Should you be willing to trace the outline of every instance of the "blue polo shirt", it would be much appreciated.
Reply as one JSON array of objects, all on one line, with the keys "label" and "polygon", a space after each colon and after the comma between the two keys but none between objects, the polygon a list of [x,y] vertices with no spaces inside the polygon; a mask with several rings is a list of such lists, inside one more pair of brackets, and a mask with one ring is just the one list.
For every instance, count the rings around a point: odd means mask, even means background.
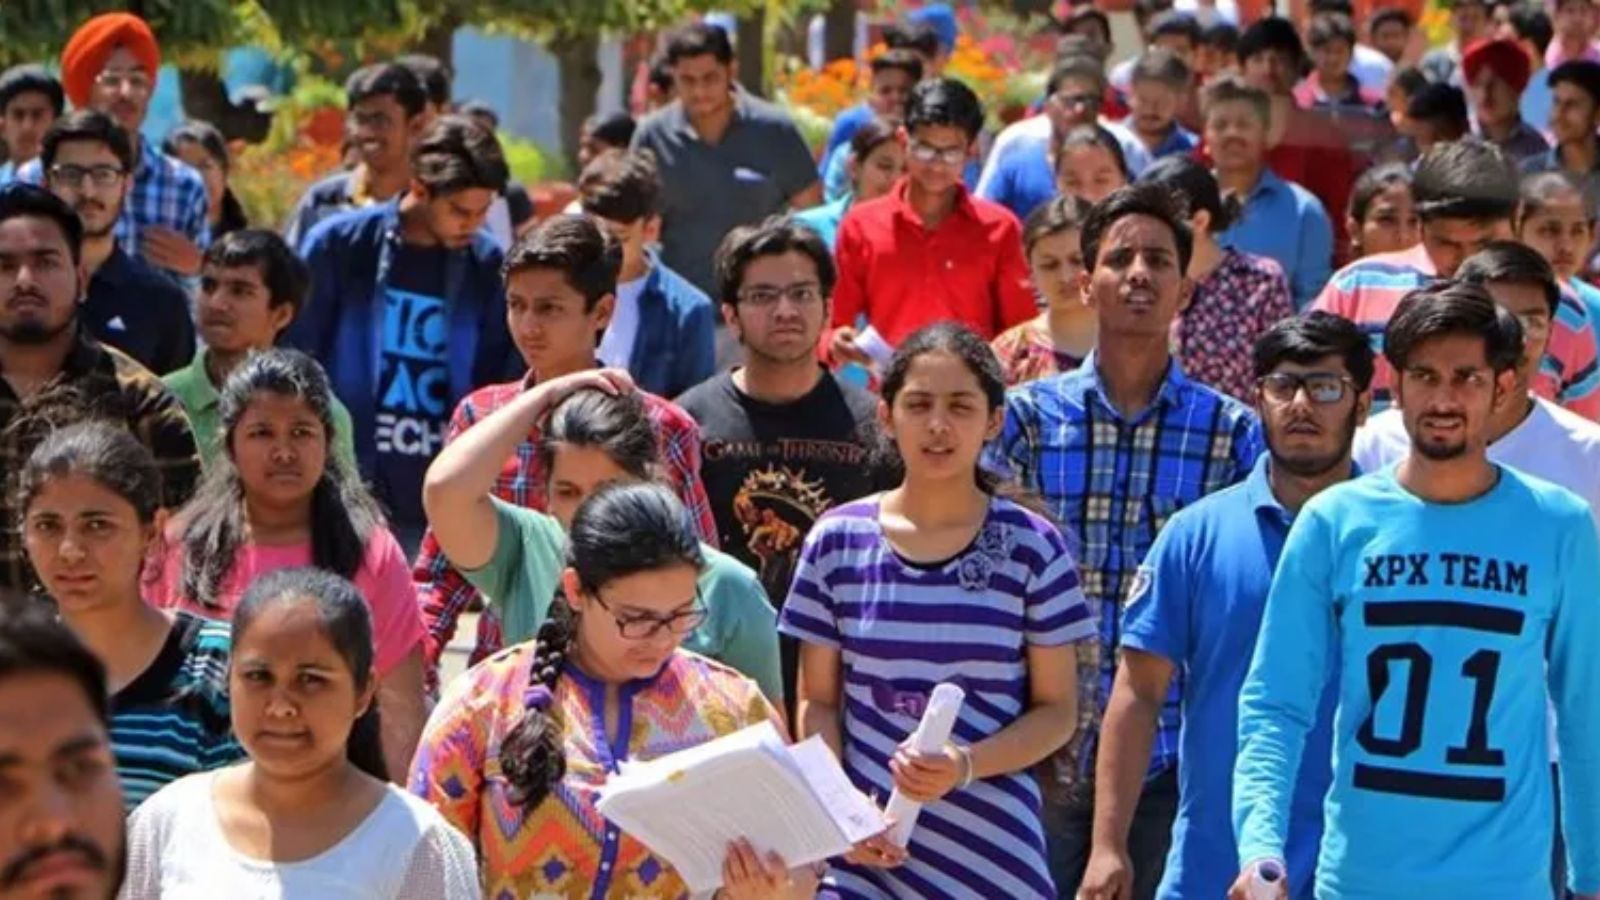
[{"label": "blue polo shirt", "polygon": [[1292,299],[1297,310],[1303,310],[1317,295],[1332,275],[1333,233],[1331,221],[1321,202],[1305,188],[1281,178],[1270,169],[1263,169],[1262,175],[1246,200],[1239,220],[1217,236],[1219,243],[1245,252],[1268,257],[1279,262],[1289,280]]},{"label": "blue polo shirt", "polygon": [[[1162,898],[1223,897],[1241,868],[1231,822],[1232,776],[1236,754],[1238,700],[1253,654],[1275,568],[1293,517],[1273,496],[1268,480],[1269,456],[1263,455],[1243,482],[1209,495],[1175,514],[1158,535],[1140,570],[1123,618],[1122,645],[1171,660],[1183,685],[1179,755],[1180,803],[1165,872],[1157,895]],[[1287,861],[1292,881],[1290,897],[1310,896],[1322,828],[1322,801],[1331,780],[1332,716],[1336,691],[1327,691],[1307,743],[1294,798]]]}]

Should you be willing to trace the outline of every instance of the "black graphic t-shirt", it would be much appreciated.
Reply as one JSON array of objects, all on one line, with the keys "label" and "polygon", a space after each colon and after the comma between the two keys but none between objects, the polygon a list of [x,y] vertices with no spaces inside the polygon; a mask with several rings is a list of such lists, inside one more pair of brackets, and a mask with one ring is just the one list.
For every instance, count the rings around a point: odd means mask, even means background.
[{"label": "black graphic t-shirt", "polygon": [[426,469],[441,447],[450,412],[448,355],[449,305],[445,295],[446,249],[406,245],[396,252],[384,295],[377,300],[384,304],[383,329],[379,346],[380,362],[376,426],[377,459],[372,486],[398,527],[419,526],[425,521],[419,492]]}]

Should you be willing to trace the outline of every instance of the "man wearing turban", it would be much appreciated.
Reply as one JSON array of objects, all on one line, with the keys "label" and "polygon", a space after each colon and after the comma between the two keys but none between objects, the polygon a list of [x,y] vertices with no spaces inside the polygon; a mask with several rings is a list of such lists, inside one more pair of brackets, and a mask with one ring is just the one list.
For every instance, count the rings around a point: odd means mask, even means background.
[{"label": "man wearing turban", "polygon": [[[129,13],[108,13],[89,19],[69,39],[61,55],[62,84],[68,99],[77,108],[91,108],[108,114],[127,132],[135,145],[135,163],[128,195],[114,232],[120,246],[177,276],[198,275],[201,252],[209,242],[206,190],[201,176],[187,165],[160,152],[140,135],[160,68],[160,49],[146,21]],[[19,169],[17,179],[43,185],[44,174],[36,161]]]},{"label": "man wearing turban", "polygon": [[1468,47],[1462,57],[1462,69],[1479,136],[1499,146],[1517,164],[1546,152],[1549,144],[1538,131],[1523,121],[1520,110],[1522,94],[1531,76],[1531,63],[1517,43],[1509,39],[1482,40]]}]

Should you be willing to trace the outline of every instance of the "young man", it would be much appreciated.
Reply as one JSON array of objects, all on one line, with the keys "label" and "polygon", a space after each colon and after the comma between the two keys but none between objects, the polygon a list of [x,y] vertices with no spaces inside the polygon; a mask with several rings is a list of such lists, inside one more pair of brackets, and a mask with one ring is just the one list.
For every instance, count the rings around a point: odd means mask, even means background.
[{"label": "young man", "polygon": [[[1364,335],[1349,321],[1317,311],[1280,322],[1258,340],[1252,353],[1259,394],[1254,407],[1262,422],[1268,449],[1244,482],[1209,495],[1171,518],[1143,562],[1123,619],[1122,655],[1105,719],[1097,767],[1094,848],[1080,897],[1086,900],[1133,898],[1127,836],[1143,783],[1158,718],[1174,678],[1181,673],[1183,688],[1179,758],[1180,804],[1160,897],[1223,897],[1237,872],[1237,854],[1229,814],[1237,739],[1237,699],[1254,648],[1273,575],[1290,524],[1305,502],[1326,488],[1360,474],[1351,461],[1352,440],[1367,411],[1373,355]],[[1332,697],[1320,709],[1296,787],[1287,857],[1296,879],[1290,894],[1308,898],[1322,824],[1321,799],[1328,785]]]},{"label": "young man", "polygon": [[1411,292],[1386,328],[1384,352],[1399,377],[1395,389],[1410,447],[1398,464],[1322,492],[1302,509],[1287,538],[1248,676],[1239,695],[1240,748],[1234,774],[1233,813],[1243,868],[1229,896],[1243,900],[1262,861],[1284,861],[1292,791],[1321,695],[1337,697],[1334,771],[1316,880],[1318,896],[1535,897],[1549,893],[1552,812],[1546,720],[1547,699],[1554,701],[1562,759],[1562,806],[1572,863],[1571,889],[1584,896],[1600,890],[1600,771],[1593,750],[1600,738],[1600,656],[1589,651],[1600,621],[1592,590],[1600,581],[1600,547],[1590,509],[1576,494],[1487,459],[1493,420],[1517,394],[1515,369],[1524,354],[1517,320],[1476,283],[1446,282]]},{"label": "young man", "polygon": [[857,346],[856,321],[860,315],[891,348],[924,324],[947,319],[962,322],[989,341],[1007,328],[1038,315],[1016,218],[1002,206],[968,194],[961,178],[963,164],[974,154],[985,113],[971,89],[951,78],[925,80],[913,92],[901,138],[907,146],[907,174],[888,195],[851,207],[840,224],[836,246],[839,280],[833,298],[831,351],[835,360],[871,365],[873,360]]},{"label": "young man", "polygon": [[1277,260],[1284,269],[1296,308],[1303,307],[1325,283],[1333,265],[1334,227],[1321,202],[1301,185],[1286,180],[1267,165],[1272,103],[1266,92],[1235,76],[1222,76],[1209,83],[1204,91],[1205,139],[1221,190],[1240,199],[1243,215],[1217,238],[1239,250]]},{"label": "young man", "polygon": [[436,117],[452,112],[452,73],[437,57],[421,53],[411,53],[396,57],[395,62],[411,71],[423,88],[425,97],[422,120],[419,130],[425,130]]},{"label": "young man", "polygon": [[1392,79],[1395,63],[1386,55],[1369,44],[1355,39],[1354,34],[1356,23],[1360,21],[1355,7],[1351,0],[1311,0],[1309,17],[1305,20],[1307,27],[1318,19],[1328,16],[1342,17],[1352,27],[1352,42],[1350,46],[1350,59],[1347,66],[1349,74],[1355,78],[1361,92],[1374,97],[1382,97],[1384,90]]},{"label": "young man", "polygon": [[1553,98],[1548,79],[1550,71],[1545,65],[1545,54],[1553,38],[1553,26],[1550,17],[1541,5],[1531,0],[1522,1],[1497,7],[1495,38],[1514,41],[1528,59],[1530,75],[1519,104],[1522,120],[1537,129],[1549,124]]},{"label": "young man", "polygon": [[652,248],[660,236],[659,200],[662,185],[653,155],[645,151],[612,151],[597,158],[583,172],[578,182],[582,212],[599,219],[623,249],[614,305],[595,354],[605,365],[628,370],[642,391],[673,398],[715,373],[714,312],[710,298],[660,261]]},{"label": "young man", "polygon": [[56,617],[52,604],[18,594],[0,596],[0,782],[6,786],[5,801],[0,807],[0,897],[21,899],[50,897],[110,900],[119,894],[126,862],[123,799],[109,735],[108,687],[103,665]]},{"label": "young man", "polygon": [[352,170],[337,172],[311,185],[292,213],[285,237],[291,246],[299,247],[314,225],[338,212],[384,203],[403,193],[412,183],[410,157],[412,145],[422,132],[429,98],[413,70],[397,63],[378,63],[358,69],[346,80],[345,91],[349,118],[353,125],[352,139],[360,161]]},{"label": "young man", "polygon": [[6,159],[0,162],[0,185],[14,180],[15,169],[39,156],[44,133],[64,110],[64,93],[59,81],[38,65],[17,65],[0,74],[0,143],[6,150]]},{"label": "young man", "polygon": [[1554,4],[1554,39],[1546,51],[1545,61],[1547,67],[1553,69],[1566,62],[1580,60],[1600,63],[1600,45],[1595,41],[1600,22],[1592,0],[1558,0]]},{"label": "young man", "polygon": [[1414,143],[1417,157],[1422,158],[1436,145],[1458,141],[1469,134],[1471,128],[1465,92],[1453,85],[1427,81],[1411,94],[1405,108],[1403,132]]},{"label": "young man", "polygon": [[504,299],[498,273],[503,254],[482,229],[489,207],[506,182],[507,168],[496,137],[468,118],[440,117],[412,148],[410,187],[391,202],[339,214],[312,228],[299,251],[311,269],[311,293],[305,308],[284,334],[285,345],[306,351],[325,366],[336,394],[351,408],[359,466],[390,513],[393,530],[409,552],[414,550],[426,524],[419,493],[426,467],[442,445],[451,407],[470,391],[520,369],[504,324]]},{"label": "young man", "polygon": [[[108,13],[89,19],[70,37],[61,54],[63,91],[76,109],[91,108],[110,115],[127,134],[135,149],[128,198],[117,221],[115,236],[121,247],[178,277],[197,274],[202,251],[209,241],[208,202],[203,178],[191,167],[158,151],[141,135],[160,67],[160,49],[146,21],[129,13]],[[43,185],[43,168],[33,162],[18,169],[17,180]]]},{"label": "young man", "polygon": [[82,324],[94,337],[128,354],[153,373],[166,372],[187,364],[195,352],[195,332],[187,295],[177,282],[141,259],[127,254],[114,234],[130,185],[135,155],[128,135],[108,115],[92,110],[77,110],[56,121],[45,136],[39,156],[50,191],[74,208],[83,224],[82,262],[91,275],[80,313]]},{"label": "young man", "polygon": [[[622,263],[622,250],[595,221],[585,216],[561,215],[538,225],[515,244],[504,266],[506,307],[504,323],[525,365],[521,378],[483,387],[463,398],[451,417],[446,442],[506,406],[539,381],[598,367],[597,344],[615,309],[617,277]],[[665,478],[693,515],[702,540],[715,546],[717,540],[716,522],[700,480],[701,451],[697,426],[685,411],[658,396],[646,393],[641,396],[657,436]],[[427,633],[425,652],[429,682],[436,687],[440,654],[453,637],[458,618],[480,595],[449,562],[431,533],[425,536],[413,571]],[[541,433],[535,428],[510,456],[494,485],[495,496],[509,504],[547,511],[550,501],[547,491],[548,475],[537,449]],[[471,660],[472,664],[501,648],[503,640],[499,622],[491,609],[481,616]]]},{"label": "young man", "polygon": [[840,113],[829,136],[819,170],[823,178],[825,199],[831,201],[847,193],[850,188],[848,175],[841,155],[849,155],[849,141],[861,127],[875,117],[897,122],[903,120],[911,91],[922,79],[924,70],[922,58],[913,51],[892,49],[869,60],[870,76],[868,98],[860,104]]},{"label": "young man", "polygon": [[1352,73],[1351,68],[1356,39],[1354,26],[1349,17],[1341,13],[1320,13],[1314,17],[1307,30],[1306,40],[1313,70],[1295,86],[1292,93],[1297,104],[1304,109],[1337,109],[1371,114],[1379,105],[1383,97],[1378,91],[1366,89]]},{"label": "young man", "polygon": [[1492,24],[1488,3],[1483,0],[1452,0],[1449,4],[1452,41],[1445,46],[1428,51],[1418,65],[1431,81],[1465,87],[1459,67],[1464,51],[1477,42],[1489,36]]},{"label": "young man", "polygon": [[1183,60],[1169,50],[1157,47],[1146,51],[1138,60],[1131,73],[1129,100],[1130,114],[1126,122],[1148,151],[1153,161],[1171,155],[1189,155],[1199,145],[1199,137],[1177,122],[1178,111],[1190,102],[1193,88],[1193,74]]},{"label": "young man", "polygon": [[[1115,193],[1094,207],[1081,230],[1086,270],[1079,276],[1084,300],[1097,314],[1097,347],[1078,370],[1021,386],[1008,394],[1004,430],[987,455],[987,464],[1048,504],[1058,523],[1080,537],[1079,562],[1085,594],[1097,610],[1101,634],[1093,652],[1079,656],[1079,725],[1045,782],[1044,816],[1053,876],[1060,897],[1074,897],[1088,861],[1095,804],[1094,777],[1101,719],[1110,693],[1120,638],[1120,606],[1136,583],[1135,570],[1169,517],[1180,508],[1247,476],[1263,449],[1259,426],[1249,408],[1187,378],[1169,355],[1170,326],[1189,296],[1190,231],[1170,191],[1158,185],[1136,184]],[[1161,877],[1177,803],[1178,693],[1175,687],[1161,708],[1157,741],[1129,837],[1135,897],[1150,897]]]},{"label": "young man", "polygon": [[[678,400],[699,425],[704,450],[703,479],[716,520],[722,547],[757,572],[775,609],[787,598],[801,544],[817,517],[834,506],[864,496],[879,485],[872,459],[876,443],[876,399],[865,390],[846,383],[818,364],[813,351],[827,323],[835,270],[827,248],[811,229],[786,220],[776,220],[731,232],[719,251],[717,263],[722,314],[745,350],[745,366],[714,376]],[[784,636],[780,641],[785,697],[795,698],[796,642]],[[775,532],[766,522],[774,518],[786,527]]]},{"label": "young man", "polygon": [[[104,418],[123,424],[150,449],[163,474],[162,506],[174,510],[188,500],[201,473],[194,438],[180,403],[155,376],[128,357],[95,341],[79,321],[80,304],[88,278],[82,258],[83,224],[68,204],[38,186],[13,184],[0,191],[0,472],[18,473],[42,435],[42,427],[23,427],[18,420],[30,409],[66,404],[80,418]],[[14,491],[7,490],[0,501],[0,587],[27,588],[27,564],[16,526],[19,518]]]},{"label": "young man", "polygon": [[823,199],[815,161],[788,113],[742,90],[734,81],[733,49],[725,30],[701,22],[680,30],[667,42],[666,57],[673,71],[677,99],[641,122],[633,138],[633,149],[649,149],[656,154],[662,181],[662,260],[704,292],[715,290],[712,260],[719,241],[733,227],[758,222],[787,208],[802,209],[818,204]]},{"label": "young man", "polygon": [[1415,25],[1410,16],[1405,10],[1394,7],[1379,7],[1373,11],[1368,20],[1367,29],[1369,44],[1392,62],[1398,65],[1405,54],[1411,39],[1412,31]]},{"label": "young man", "polygon": [[1463,56],[1461,65],[1476,120],[1476,135],[1500,147],[1515,163],[1547,153],[1549,145],[1541,134],[1521,119],[1520,99],[1530,77],[1530,66],[1527,56],[1514,41],[1497,39],[1481,42],[1470,47]]},{"label": "young man", "polygon": [[[1519,201],[1517,172],[1501,151],[1475,138],[1437,145],[1418,163],[1412,190],[1421,224],[1422,240],[1415,248],[1361,259],[1336,273],[1316,300],[1316,307],[1352,319],[1374,339],[1374,348],[1380,350],[1384,331],[1402,296],[1436,279],[1453,277],[1461,263],[1493,240],[1511,238],[1511,220]],[[1596,371],[1596,336],[1587,308],[1575,297],[1564,297],[1553,323],[1548,348],[1533,385],[1536,393],[1588,418],[1600,417],[1600,372]],[[1393,374],[1380,358],[1374,382],[1374,409],[1380,411],[1390,405]]]},{"label": "young man", "polygon": [[1592,203],[1600,204],[1600,129],[1600,62],[1578,60],[1563,64],[1552,71],[1547,79],[1553,96],[1549,122],[1554,144],[1544,155],[1524,161],[1523,172],[1562,171],[1579,183]]},{"label": "young man", "polygon": [[[1193,66],[1201,36],[1201,27],[1195,15],[1170,9],[1155,15],[1149,22],[1148,27],[1140,27],[1145,39],[1145,52],[1158,48],[1169,51],[1176,56],[1187,66]],[[1133,71],[1140,57],[1133,57],[1113,67],[1107,79],[1111,87],[1126,98],[1131,92]]]},{"label": "young man", "polygon": [[[304,305],[310,277],[306,266],[277,234],[259,228],[229,232],[209,247],[203,262],[196,308],[202,346],[190,363],[169,373],[162,379],[183,405],[197,439],[203,465],[209,467],[221,450],[220,389],[234,369],[253,352],[272,348]],[[337,458],[354,469],[356,464],[350,412],[336,396],[332,403],[334,453]]]}]

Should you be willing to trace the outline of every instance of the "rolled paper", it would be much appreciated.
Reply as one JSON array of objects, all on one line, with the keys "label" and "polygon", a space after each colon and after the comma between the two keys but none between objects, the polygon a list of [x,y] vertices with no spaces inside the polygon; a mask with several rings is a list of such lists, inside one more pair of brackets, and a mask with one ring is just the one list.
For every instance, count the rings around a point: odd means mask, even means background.
[{"label": "rolled paper", "polygon": [[1283,884],[1286,874],[1282,865],[1274,860],[1264,860],[1257,864],[1251,879],[1249,890],[1250,900],[1278,900],[1284,890]]},{"label": "rolled paper", "polygon": [[[917,728],[907,741],[917,753],[928,754],[939,752],[947,742],[965,697],[964,690],[955,684],[941,683],[935,687]],[[923,804],[905,797],[897,788],[892,794],[885,814],[893,822],[888,837],[896,846],[906,847]]]}]

